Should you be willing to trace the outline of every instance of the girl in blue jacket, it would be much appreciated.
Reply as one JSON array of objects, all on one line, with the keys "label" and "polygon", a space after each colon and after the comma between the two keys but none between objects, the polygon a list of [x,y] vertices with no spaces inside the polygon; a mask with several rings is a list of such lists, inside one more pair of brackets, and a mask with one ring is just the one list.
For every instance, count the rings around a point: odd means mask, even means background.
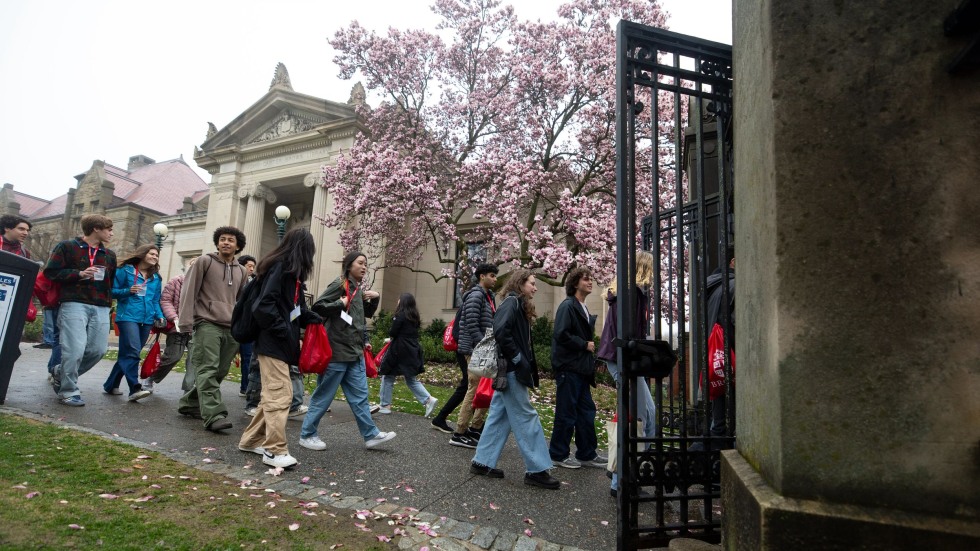
[{"label": "girl in blue jacket", "polygon": [[104,384],[104,390],[107,394],[118,395],[123,394],[118,388],[124,375],[129,386],[129,401],[136,401],[150,395],[152,390],[143,387],[139,379],[140,353],[155,322],[162,325],[164,317],[160,304],[162,281],[159,271],[159,249],[154,245],[145,245],[140,247],[129,257],[122,261],[114,276],[112,295],[117,302],[115,322],[119,330],[119,342],[118,359]]}]

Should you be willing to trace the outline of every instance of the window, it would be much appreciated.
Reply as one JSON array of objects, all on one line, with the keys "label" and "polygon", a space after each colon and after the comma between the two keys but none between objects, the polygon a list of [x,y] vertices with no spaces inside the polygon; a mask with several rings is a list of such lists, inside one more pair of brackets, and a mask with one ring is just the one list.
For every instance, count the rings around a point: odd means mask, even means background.
[{"label": "window", "polygon": [[[473,271],[476,265],[486,261],[487,257],[485,243],[481,242],[466,243],[466,249],[465,256],[461,255],[462,251],[461,248],[457,248],[456,279],[456,290],[453,303],[454,308],[461,306],[463,293],[469,286],[469,280],[471,280]],[[464,271],[460,263],[464,257],[468,259],[468,264]]]}]

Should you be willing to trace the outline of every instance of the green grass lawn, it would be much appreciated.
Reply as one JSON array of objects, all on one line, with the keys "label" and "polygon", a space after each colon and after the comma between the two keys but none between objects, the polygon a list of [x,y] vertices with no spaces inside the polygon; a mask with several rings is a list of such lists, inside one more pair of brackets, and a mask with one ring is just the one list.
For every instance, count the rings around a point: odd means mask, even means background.
[{"label": "green grass lawn", "polygon": [[366,532],[355,526],[351,512],[324,507],[305,507],[300,500],[243,486],[237,481],[192,468],[161,455],[53,425],[31,421],[11,415],[0,415],[0,549],[82,548],[129,549],[161,548],[166,549],[387,549],[391,547],[378,541],[377,533],[392,533],[387,525],[377,524],[377,532]]}]

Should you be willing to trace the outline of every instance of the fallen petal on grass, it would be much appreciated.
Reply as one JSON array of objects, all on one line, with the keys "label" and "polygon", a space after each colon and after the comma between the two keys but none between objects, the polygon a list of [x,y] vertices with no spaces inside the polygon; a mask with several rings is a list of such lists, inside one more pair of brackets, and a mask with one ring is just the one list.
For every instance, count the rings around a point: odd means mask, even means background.
[{"label": "fallen petal on grass", "polygon": [[40,492],[38,492],[34,491],[36,492],[31,492],[25,495],[26,500],[27,499],[31,499],[40,495]]},{"label": "fallen petal on grass", "polygon": [[300,526],[299,525],[298,523],[294,523],[289,525],[289,529],[290,531],[294,531],[298,530]]},{"label": "fallen petal on grass", "polygon": [[99,494],[98,497],[105,499],[114,499],[118,498],[118,496],[114,494],[105,493],[103,494]]}]

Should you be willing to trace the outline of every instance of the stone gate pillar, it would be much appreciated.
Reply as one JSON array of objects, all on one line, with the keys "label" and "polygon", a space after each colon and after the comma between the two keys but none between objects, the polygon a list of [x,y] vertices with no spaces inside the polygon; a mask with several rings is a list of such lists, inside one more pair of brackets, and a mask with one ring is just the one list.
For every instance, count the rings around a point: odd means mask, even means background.
[{"label": "stone gate pillar", "polygon": [[736,0],[734,21],[737,307],[738,449],[725,453],[723,489],[726,548],[735,549],[980,549],[980,207],[980,70],[952,76],[946,68],[970,40],[944,37],[943,21],[962,1],[874,0],[867,2],[777,2],[770,0]]},{"label": "stone gate pillar", "polygon": [[265,221],[265,203],[275,203],[277,197],[273,191],[260,183],[241,187],[238,192],[241,199],[247,199],[247,204],[244,227],[242,229],[247,241],[243,254],[249,254],[260,260],[262,254],[261,247]]}]

